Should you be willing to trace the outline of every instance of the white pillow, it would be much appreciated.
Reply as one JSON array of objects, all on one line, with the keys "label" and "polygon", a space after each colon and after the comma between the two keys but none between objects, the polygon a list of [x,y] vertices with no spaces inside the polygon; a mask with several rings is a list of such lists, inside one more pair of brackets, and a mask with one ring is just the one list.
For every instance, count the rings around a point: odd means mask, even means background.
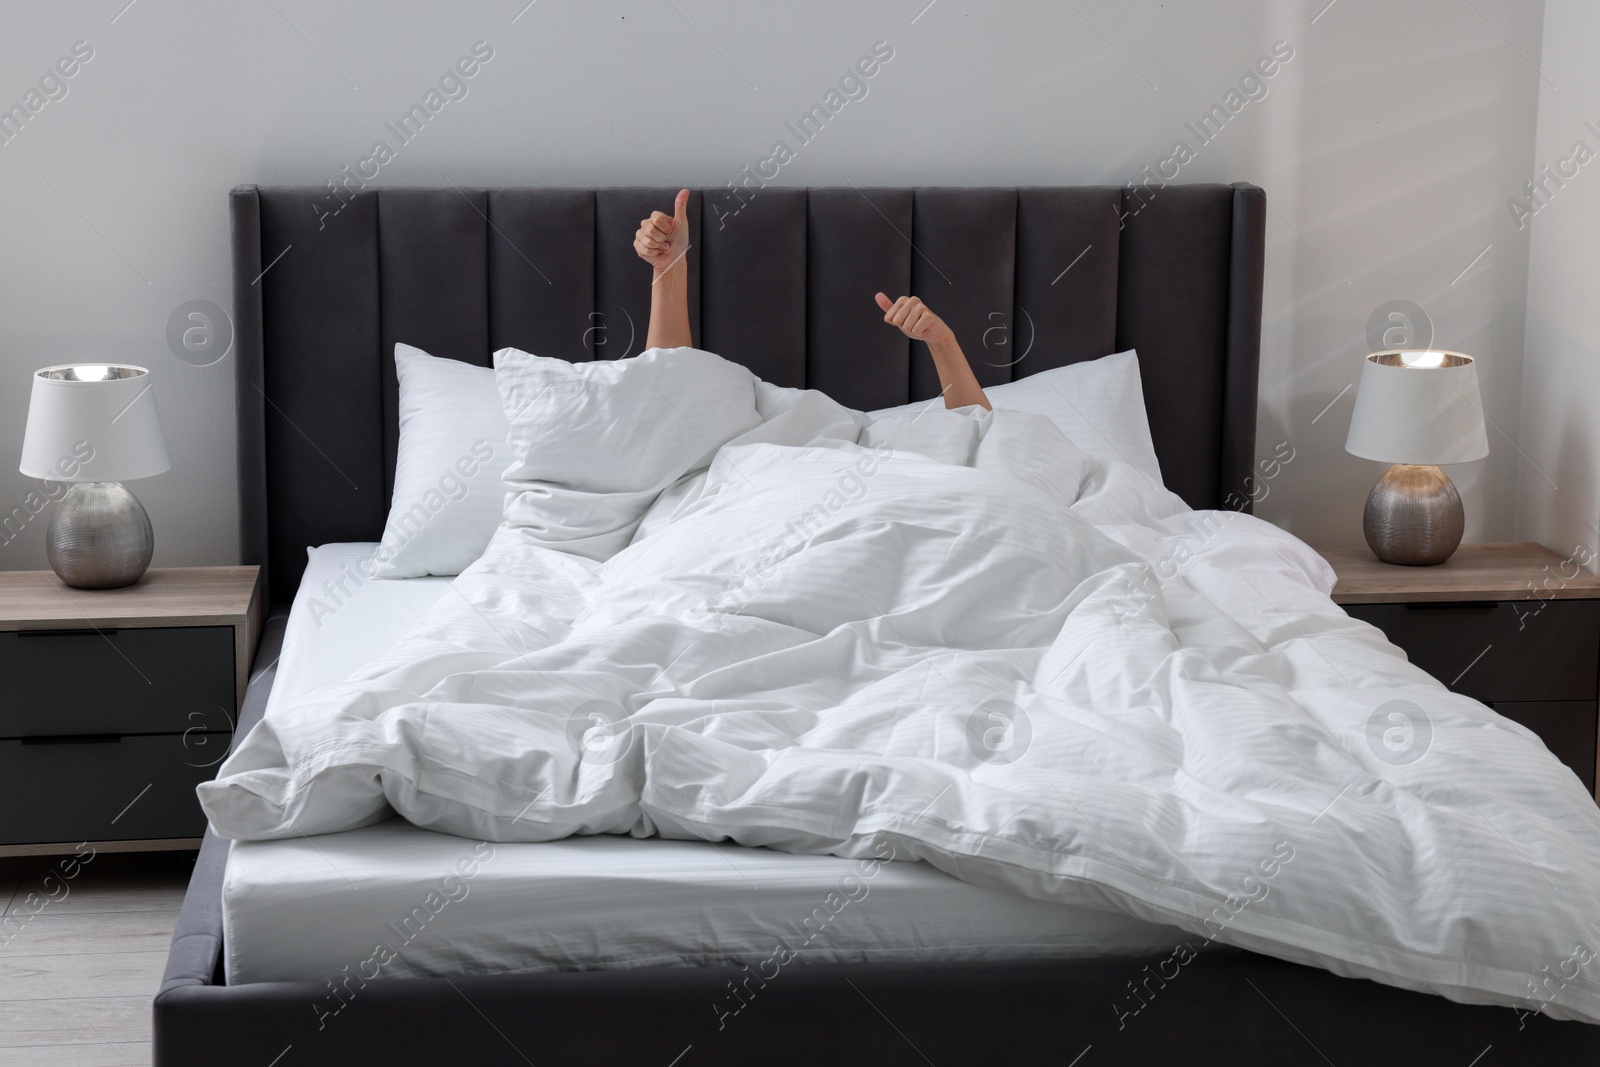
[{"label": "white pillow", "polygon": [[494,353],[496,377],[510,424],[511,466],[505,470],[505,522],[529,529],[544,545],[597,560],[605,560],[628,545],[639,523],[659,494],[683,475],[708,466],[719,446],[762,422],[756,407],[756,377],[746,368],[694,348],[650,349],[631,359],[574,363],[506,348]]},{"label": "white pillow", "polygon": [[[1154,449],[1144,402],[1136,351],[1129,351],[1041,372],[1012,382],[984,388],[994,407],[1041,415],[1053,422],[1072,443],[1096,460],[1126,462],[1150,477],[1158,485],[1162,484],[1159,464]],[[874,418],[910,415],[929,406],[929,400],[869,413]]]},{"label": "white pillow", "polygon": [[399,387],[399,441],[391,507],[381,544],[373,560],[373,577],[404,578],[428,575],[456,575],[480,557],[501,521],[505,492],[500,473],[510,453],[507,439],[509,428],[492,369],[432,356],[409,345],[396,344],[394,354]]}]

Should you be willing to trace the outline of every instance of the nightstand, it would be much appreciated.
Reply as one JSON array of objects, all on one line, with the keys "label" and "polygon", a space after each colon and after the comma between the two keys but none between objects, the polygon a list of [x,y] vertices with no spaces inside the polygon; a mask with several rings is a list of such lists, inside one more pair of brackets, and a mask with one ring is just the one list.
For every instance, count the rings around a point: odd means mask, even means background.
[{"label": "nightstand", "polygon": [[1375,625],[1416,664],[1455,691],[1478,699],[1532,730],[1595,792],[1600,730],[1600,579],[1564,556],[1534,543],[1463,545],[1445,565],[1416,567],[1396,566],[1380,562],[1364,549],[1322,552],[1339,576],[1332,598],[1352,616]]},{"label": "nightstand", "polygon": [[152,569],[135,585],[107,591],[66,588],[51,571],[0,573],[0,855],[52,854],[88,841],[104,851],[197,847],[206,824],[193,789],[212,776],[229,750],[262,621],[257,566]]}]

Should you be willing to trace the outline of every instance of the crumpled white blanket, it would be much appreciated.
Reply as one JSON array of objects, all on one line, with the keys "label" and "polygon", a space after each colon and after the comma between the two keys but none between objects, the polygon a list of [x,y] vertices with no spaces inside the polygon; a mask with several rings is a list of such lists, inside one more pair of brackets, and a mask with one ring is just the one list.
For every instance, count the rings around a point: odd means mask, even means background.
[{"label": "crumpled white blanket", "polygon": [[702,837],[793,851],[867,857],[884,841],[959,878],[1048,900],[1113,908],[1260,952],[1466,1001],[1541,1008],[1553,1016],[1600,1021],[1593,947],[1600,936],[1600,808],[1532,733],[1445,689],[1329,600],[1330,568],[1295,538],[1247,515],[1190,511],[1127,467],[1090,461],[1037,416],[936,411],[912,424],[878,424],[856,442],[807,436],[807,419],[722,448],[704,474],[689,473],[664,494],[629,546],[603,562],[548,548],[510,524],[403,642],[348,681],[269,714],[199,794],[217,833],[241,840],[336,832],[399,813],[418,825],[476,838],[535,841],[591,833]]}]

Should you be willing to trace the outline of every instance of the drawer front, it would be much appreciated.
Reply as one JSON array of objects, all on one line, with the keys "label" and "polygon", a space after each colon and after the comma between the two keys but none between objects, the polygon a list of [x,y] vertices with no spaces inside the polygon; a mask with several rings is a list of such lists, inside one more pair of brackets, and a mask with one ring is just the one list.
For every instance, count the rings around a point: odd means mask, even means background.
[{"label": "drawer front", "polygon": [[229,731],[235,706],[234,637],[232,626],[0,632],[0,738],[95,734],[180,734],[195,727]]},{"label": "drawer front", "polygon": [[1600,695],[1600,600],[1538,602],[1348,605],[1348,614],[1377,626],[1419,666],[1452,689],[1490,704],[1500,701],[1589,701]]},{"label": "drawer front", "polygon": [[1538,734],[1552,753],[1574,770],[1591,793],[1595,793],[1597,742],[1597,729],[1600,725],[1600,703],[1593,701],[1564,701],[1560,702],[1494,702],[1493,707],[1496,712],[1528,728]]},{"label": "drawer front", "polygon": [[36,742],[24,739],[0,740],[0,844],[200,837],[207,823],[194,792],[196,784],[214,777],[218,758],[228,751],[229,735],[176,734],[109,738],[81,737],[73,741]]}]

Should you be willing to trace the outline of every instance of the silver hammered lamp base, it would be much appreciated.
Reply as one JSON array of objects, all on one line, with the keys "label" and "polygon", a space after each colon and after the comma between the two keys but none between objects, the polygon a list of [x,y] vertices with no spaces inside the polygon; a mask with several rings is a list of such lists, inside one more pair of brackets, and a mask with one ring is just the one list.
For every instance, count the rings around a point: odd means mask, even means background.
[{"label": "silver hammered lamp base", "polygon": [[1369,547],[1380,560],[1393,564],[1419,566],[1443,564],[1456,551],[1464,535],[1464,510],[1458,490],[1438,466],[1398,464],[1390,468],[1370,493],[1365,507],[1363,529]]},{"label": "silver hammered lamp base", "polygon": [[119,482],[84,482],[73,484],[57,506],[47,531],[46,552],[51,568],[66,585],[86,589],[116,588],[133,584],[146,572],[153,554],[153,528],[145,508],[131,492]]}]

